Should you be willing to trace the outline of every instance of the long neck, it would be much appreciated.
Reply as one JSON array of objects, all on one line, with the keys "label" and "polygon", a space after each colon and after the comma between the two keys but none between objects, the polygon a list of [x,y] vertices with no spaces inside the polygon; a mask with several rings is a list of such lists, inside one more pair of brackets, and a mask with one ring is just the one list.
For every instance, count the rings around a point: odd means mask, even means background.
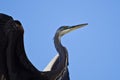
[{"label": "long neck", "polygon": [[60,38],[59,34],[56,33],[54,39],[54,44],[56,49],[59,54],[60,59],[64,60],[64,63],[67,57],[68,59],[68,54],[67,50],[61,43],[61,36]]},{"label": "long neck", "polygon": [[59,63],[57,69],[55,71],[57,72],[55,72],[57,77],[58,77],[63,74],[64,70],[67,66],[67,62],[68,58],[67,59],[68,55],[67,57],[68,54],[66,48],[62,46],[64,45],[61,44],[61,41],[59,36],[56,32],[54,39],[54,44],[56,49],[59,54]]},{"label": "long neck", "polygon": [[54,44],[56,49],[59,54],[60,55],[64,54],[62,53],[64,50],[64,48],[62,44],[61,43],[61,38],[56,32],[54,39]]},{"label": "long neck", "polygon": [[48,76],[49,80],[56,80],[63,75],[65,71],[68,64],[67,65],[68,61],[68,54],[66,48],[62,46],[60,38],[57,32],[54,37],[54,44],[56,49],[59,54],[59,62],[55,70],[49,71],[51,72],[48,72],[44,73]]}]

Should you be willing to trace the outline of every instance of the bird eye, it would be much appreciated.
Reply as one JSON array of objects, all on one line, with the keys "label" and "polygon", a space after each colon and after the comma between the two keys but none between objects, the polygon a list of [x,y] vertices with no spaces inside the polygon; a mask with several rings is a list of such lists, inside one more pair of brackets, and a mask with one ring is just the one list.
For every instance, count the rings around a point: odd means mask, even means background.
[{"label": "bird eye", "polygon": [[69,26],[64,26],[64,29],[67,29],[68,27]]},{"label": "bird eye", "polygon": [[63,30],[68,29],[68,26],[62,26],[57,30]]}]

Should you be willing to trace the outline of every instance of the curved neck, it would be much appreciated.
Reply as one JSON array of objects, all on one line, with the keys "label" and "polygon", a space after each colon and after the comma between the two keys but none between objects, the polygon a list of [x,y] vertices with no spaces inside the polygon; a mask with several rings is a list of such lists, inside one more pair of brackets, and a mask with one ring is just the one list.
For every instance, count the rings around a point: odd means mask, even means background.
[{"label": "curved neck", "polygon": [[64,48],[62,44],[61,43],[61,38],[56,32],[54,39],[54,44],[56,49],[59,54],[60,55],[64,50]]},{"label": "curved neck", "polygon": [[59,54],[59,64],[57,65],[57,69],[56,69],[54,74],[56,75],[54,77],[58,78],[59,77],[63,74],[65,69],[66,69],[67,65],[68,55],[67,57],[68,54],[66,48],[62,46],[64,45],[61,44],[61,40],[59,34],[56,33],[54,39],[54,44],[56,49]]}]

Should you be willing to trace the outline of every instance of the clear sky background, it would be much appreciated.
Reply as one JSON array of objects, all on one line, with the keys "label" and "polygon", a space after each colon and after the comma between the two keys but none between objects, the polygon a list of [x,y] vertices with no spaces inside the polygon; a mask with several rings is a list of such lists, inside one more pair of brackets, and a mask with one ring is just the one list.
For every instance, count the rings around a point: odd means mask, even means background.
[{"label": "clear sky background", "polygon": [[120,80],[120,0],[0,0],[0,13],[5,13],[9,15],[13,16],[14,19],[16,19],[20,20],[24,27],[25,31],[25,35],[24,37],[26,53],[29,59],[34,65],[37,69],[42,70],[56,54],[57,53],[54,47],[53,40],[54,35],[56,31],[60,26],[66,25],[73,26],[71,25],[76,25],[82,23],[89,23],[89,25],[83,28],[77,30],[66,35],[62,38],[62,41],[63,45],[67,47],[69,54],[69,68],[70,76],[71,80]]}]

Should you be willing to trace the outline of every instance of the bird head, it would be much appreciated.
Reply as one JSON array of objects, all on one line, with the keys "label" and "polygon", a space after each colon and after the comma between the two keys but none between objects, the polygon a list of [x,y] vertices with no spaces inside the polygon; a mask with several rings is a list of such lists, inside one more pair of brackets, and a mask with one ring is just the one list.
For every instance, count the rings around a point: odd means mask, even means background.
[{"label": "bird head", "polygon": [[61,37],[66,34],[70,32],[80,28],[85,26],[89,24],[87,23],[83,23],[85,24],[81,24],[73,26],[63,26],[58,29],[57,32],[59,35]]}]

